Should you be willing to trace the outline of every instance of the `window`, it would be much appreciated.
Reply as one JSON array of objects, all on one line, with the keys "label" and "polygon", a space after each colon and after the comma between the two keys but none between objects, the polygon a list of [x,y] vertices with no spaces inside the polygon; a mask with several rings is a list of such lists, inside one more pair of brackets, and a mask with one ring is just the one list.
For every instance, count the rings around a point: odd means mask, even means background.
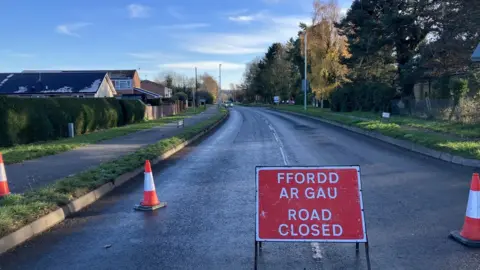
[{"label": "window", "polygon": [[130,80],[115,80],[114,82],[116,90],[117,89],[131,89],[132,87],[132,81]]}]

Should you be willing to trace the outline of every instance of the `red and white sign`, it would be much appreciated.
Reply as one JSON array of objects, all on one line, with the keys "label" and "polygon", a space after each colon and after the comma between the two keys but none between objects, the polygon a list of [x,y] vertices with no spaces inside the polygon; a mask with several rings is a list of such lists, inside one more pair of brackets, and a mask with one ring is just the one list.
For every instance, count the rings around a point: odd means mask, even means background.
[{"label": "red and white sign", "polygon": [[256,241],[301,241],[324,242],[366,242],[367,240],[364,217],[359,166],[338,166],[334,167],[256,167]]}]

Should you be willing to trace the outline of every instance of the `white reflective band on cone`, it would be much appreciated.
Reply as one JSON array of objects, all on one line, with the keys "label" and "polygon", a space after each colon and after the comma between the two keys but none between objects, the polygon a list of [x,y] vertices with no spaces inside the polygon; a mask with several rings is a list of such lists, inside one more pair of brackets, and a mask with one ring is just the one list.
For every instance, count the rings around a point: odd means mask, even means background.
[{"label": "white reflective band on cone", "polygon": [[3,163],[1,163],[0,166],[0,182],[8,181],[7,180],[7,178],[5,170]]},{"label": "white reflective band on cone", "polygon": [[480,219],[480,191],[474,191],[470,190],[469,195],[468,203],[467,205],[466,216],[472,218],[476,219]]},{"label": "white reflective band on cone", "polygon": [[144,176],[144,191],[155,191],[155,187],[153,179],[153,174],[151,172],[147,173],[147,171]]}]

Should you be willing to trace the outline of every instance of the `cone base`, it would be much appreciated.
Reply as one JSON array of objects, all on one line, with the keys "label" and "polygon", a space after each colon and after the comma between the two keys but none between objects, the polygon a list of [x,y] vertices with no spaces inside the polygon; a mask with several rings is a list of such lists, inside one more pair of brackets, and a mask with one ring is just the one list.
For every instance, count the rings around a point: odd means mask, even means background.
[{"label": "cone base", "polygon": [[159,204],[154,206],[150,206],[136,205],[134,208],[135,210],[140,211],[153,211],[167,206],[167,204],[166,202],[162,202]]},{"label": "cone base", "polygon": [[3,197],[11,194],[11,192],[9,192],[5,194],[0,194],[0,199],[3,198]]},{"label": "cone base", "polygon": [[462,236],[461,236],[459,231],[453,231],[450,233],[450,237],[451,237],[458,242],[468,247],[480,247],[480,241],[470,240]]}]

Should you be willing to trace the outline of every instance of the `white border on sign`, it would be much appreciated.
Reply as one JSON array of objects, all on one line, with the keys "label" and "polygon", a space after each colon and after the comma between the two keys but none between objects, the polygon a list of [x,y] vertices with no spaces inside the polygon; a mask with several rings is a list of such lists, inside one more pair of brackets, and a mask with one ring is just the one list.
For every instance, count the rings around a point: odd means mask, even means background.
[{"label": "white border on sign", "polygon": [[[325,243],[329,242],[346,243],[364,243],[368,242],[367,237],[366,224],[365,220],[363,203],[362,188],[360,176],[360,166],[356,165],[347,165],[343,166],[256,166],[256,180],[255,182],[256,202],[255,218],[256,222],[255,226],[256,236],[255,234],[256,241],[283,242],[312,242]],[[280,239],[260,238],[259,235],[259,195],[258,190],[259,182],[259,172],[263,170],[278,170],[281,169],[287,170],[296,169],[356,169],[358,182],[360,203],[362,220],[362,225],[364,234],[362,239]]]}]

